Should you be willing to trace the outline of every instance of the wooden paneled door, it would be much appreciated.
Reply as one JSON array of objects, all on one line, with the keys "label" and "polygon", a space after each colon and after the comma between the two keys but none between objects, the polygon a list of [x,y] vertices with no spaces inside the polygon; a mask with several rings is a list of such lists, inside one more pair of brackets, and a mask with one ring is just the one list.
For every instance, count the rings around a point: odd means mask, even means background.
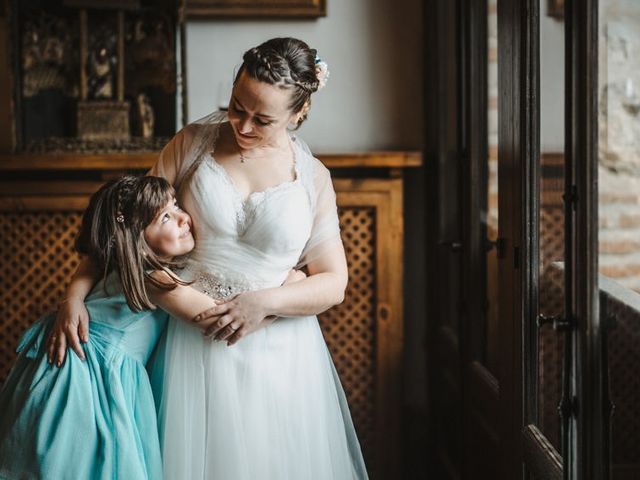
[{"label": "wooden paneled door", "polygon": [[[598,219],[597,214],[597,1],[566,1],[564,25],[559,28],[557,19],[548,19],[547,2],[536,0],[458,0],[451,2],[432,0],[426,18],[426,47],[433,77],[427,79],[426,91],[431,123],[427,122],[425,162],[433,191],[427,210],[432,233],[429,263],[429,309],[432,478],[449,479],[601,480],[607,478],[608,420],[607,372],[604,348],[607,326],[598,313],[597,274]],[[542,86],[541,76],[551,63],[565,80]]]},{"label": "wooden paneled door", "polygon": [[501,479],[502,450],[501,435],[512,413],[501,405],[501,397],[508,388],[509,370],[505,364],[502,325],[503,306],[499,297],[499,267],[506,257],[504,240],[498,227],[513,220],[503,212],[506,195],[513,193],[498,178],[497,112],[499,97],[497,86],[497,6],[495,1],[458,0],[454,2],[433,1],[426,17],[426,31],[437,38],[426,38],[427,52],[438,67],[433,69],[437,74],[427,79],[427,95],[430,108],[437,107],[429,117],[438,119],[428,127],[425,163],[431,170],[429,179],[433,193],[427,210],[434,251],[428,262],[429,322],[430,379],[429,390],[431,398],[430,429],[432,458],[430,472],[425,478],[452,479]]}]

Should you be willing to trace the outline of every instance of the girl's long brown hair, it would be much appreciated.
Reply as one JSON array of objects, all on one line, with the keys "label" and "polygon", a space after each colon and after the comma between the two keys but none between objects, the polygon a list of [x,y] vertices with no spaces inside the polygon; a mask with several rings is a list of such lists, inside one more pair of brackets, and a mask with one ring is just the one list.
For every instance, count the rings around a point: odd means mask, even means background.
[{"label": "girl's long brown hair", "polygon": [[[128,175],[105,183],[91,198],[89,205],[83,216],[81,228],[75,245],[78,252],[89,256],[102,276],[103,282],[112,270],[117,270],[128,305],[134,311],[138,311],[155,308],[147,293],[147,284],[163,290],[170,290],[179,285],[187,285],[168,268],[176,266],[172,262],[161,260],[149,246],[144,238],[144,230],[175,195],[173,187],[163,178],[150,176],[138,177]],[[171,277],[172,283],[162,283],[149,274],[156,270],[163,270]]]}]

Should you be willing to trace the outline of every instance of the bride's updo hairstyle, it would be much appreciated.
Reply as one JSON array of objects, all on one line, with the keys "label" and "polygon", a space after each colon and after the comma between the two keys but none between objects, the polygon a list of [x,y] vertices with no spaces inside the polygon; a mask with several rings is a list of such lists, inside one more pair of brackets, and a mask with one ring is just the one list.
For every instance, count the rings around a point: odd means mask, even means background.
[{"label": "bride's updo hairstyle", "polygon": [[273,38],[247,51],[243,56],[243,63],[237,73],[235,80],[236,82],[243,71],[251,77],[260,81],[283,88],[291,89],[291,101],[288,108],[295,114],[306,108],[297,125],[299,127],[306,118],[311,99],[311,94],[317,91],[320,83],[316,71],[316,50],[311,48],[303,41],[293,38]]}]

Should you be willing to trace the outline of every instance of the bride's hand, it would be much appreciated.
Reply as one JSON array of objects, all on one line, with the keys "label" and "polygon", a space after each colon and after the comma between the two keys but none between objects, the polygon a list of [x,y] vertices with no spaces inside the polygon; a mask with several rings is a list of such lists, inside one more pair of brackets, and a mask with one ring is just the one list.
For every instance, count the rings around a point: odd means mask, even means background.
[{"label": "bride's hand", "polygon": [[[233,345],[241,338],[263,326],[270,324],[278,317],[274,315],[266,316],[263,307],[265,302],[259,297],[263,294],[259,291],[243,293],[226,302],[202,312],[191,320],[202,329],[205,336],[212,337],[217,340],[227,340],[228,345]],[[298,282],[307,278],[306,273],[301,270],[291,269],[282,285]],[[235,302],[238,298],[240,302]],[[236,318],[239,314],[241,318]]]},{"label": "bride's hand", "polygon": [[221,341],[227,340],[228,345],[232,345],[242,338],[258,329],[265,321],[271,321],[265,318],[267,314],[263,306],[264,302],[259,291],[249,291],[240,294],[226,302],[211,308],[196,316],[192,321],[197,324],[210,323],[204,332],[205,336]]}]

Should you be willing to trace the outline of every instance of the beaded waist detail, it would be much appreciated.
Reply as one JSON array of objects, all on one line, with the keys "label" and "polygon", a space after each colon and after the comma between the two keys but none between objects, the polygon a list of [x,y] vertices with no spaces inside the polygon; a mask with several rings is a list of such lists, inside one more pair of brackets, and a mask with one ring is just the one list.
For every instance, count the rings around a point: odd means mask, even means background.
[{"label": "beaded waist detail", "polygon": [[256,290],[267,287],[266,284],[259,282],[252,282],[247,279],[238,278],[237,276],[232,277],[221,273],[215,273],[199,271],[193,273],[193,286],[207,295],[215,299],[226,300],[230,299],[243,292]]}]

